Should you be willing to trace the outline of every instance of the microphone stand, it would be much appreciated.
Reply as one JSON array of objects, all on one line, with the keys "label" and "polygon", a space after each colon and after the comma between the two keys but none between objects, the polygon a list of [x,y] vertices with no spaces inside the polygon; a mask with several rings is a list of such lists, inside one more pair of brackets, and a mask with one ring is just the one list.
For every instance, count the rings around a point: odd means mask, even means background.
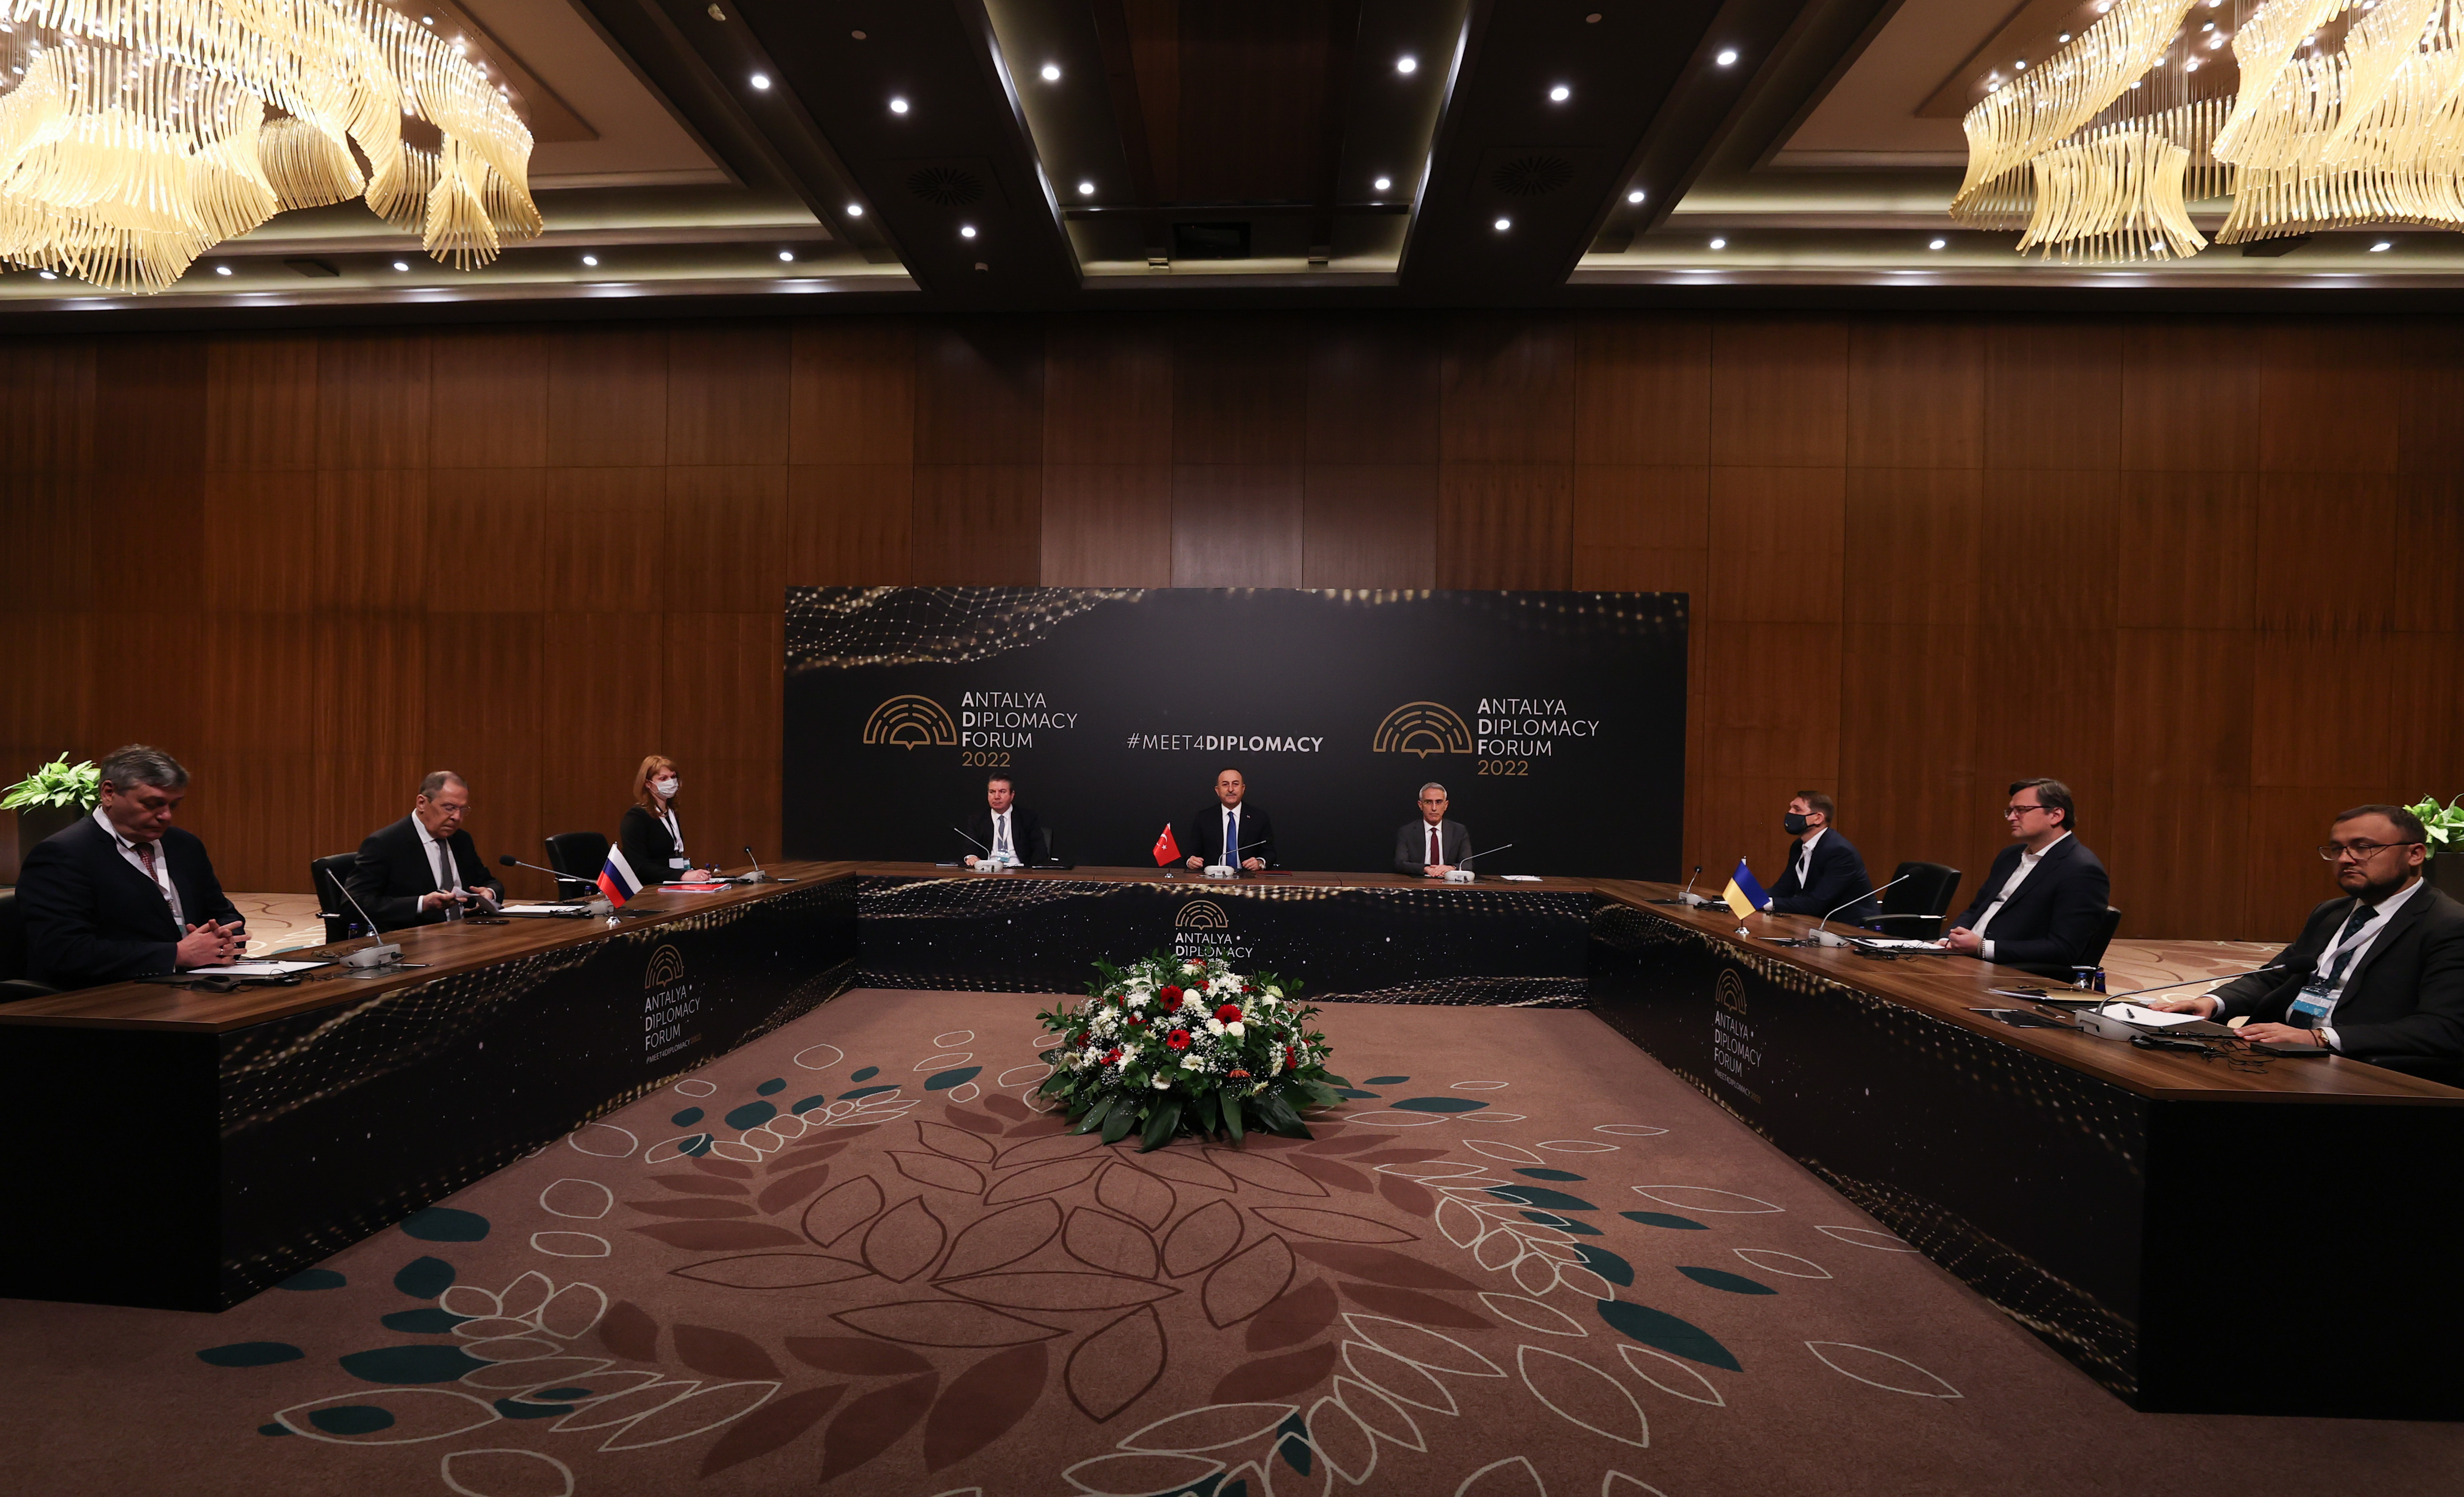
[{"label": "microphone stand", "polygon": [[1842,910],[1849,908],[1864,899],[1873,897],[1916,875],[1912,872],[1894,879],[1881,887],[1852,898],[1825,914],[1811,938],[1815,944],[1827,947],[1847,947],[1853,944],[1848,938],[1827,933],[1827,921]]},{"label": "microphone stand", "polygon": [[[520,868],[547,873],[556,881],[555,885],[561,895],[565,882],[584,882],[572,875],[561,873],[554,870],[525,863],[509,854],[499,856],[499,866]],[[588,914],[613,917],[613,905],[603,895],[594,894],[580,901],[560,898],[556,902],[561,904],[582,903]]]},{"label": "microphone stand", "polygon": [[1476,883],[1477,875],[1469,869],[1474,858],[1495,852],[1509,849],[1514,844],[1507,844],[1465,856],[1445,877],[1445,881],[1451,883]]}]

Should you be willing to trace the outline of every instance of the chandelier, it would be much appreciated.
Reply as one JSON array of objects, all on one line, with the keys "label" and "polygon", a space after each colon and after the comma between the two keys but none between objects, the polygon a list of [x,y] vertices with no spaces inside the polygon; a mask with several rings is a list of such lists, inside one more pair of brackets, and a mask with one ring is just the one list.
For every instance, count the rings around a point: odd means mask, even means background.
[{"label": "chandelier", "polygon": [[[2035,70],[1995,84],[1962,122],[1969,140],[1969,169],[1949,211],[1967,227],[2024,231],[2019,248],[2088,262],[2186,257],[2207,247],[2189,218],[2189,200],[2230,198],[2230,211],[2214,242],[2232,244],[2390,221],[2464,230],[2464,5],[2454,0],[2264,0],[2228,32],[2211,19],[2191,32],[2190,20],[2216,11],[2222,0],[2108,0],[2101,18]],[[2192,77],[2230,35],[2238,90],[2202,95]]]},{"label": "chandelier", "polygon": [[[363,197],[374,212],[403,231],[418,231],[430,256],[467,271],[493,261],[505,241],[532,238],[543,226],[527,186],[532,137],[503,92],[445,37],[371,0],[0,0],[0,259],[74,275],[109,290],[152,294],[167,289],[212,245],[247,233],[279,211]],[[405,141],[405,120],[426,121],[439,138],[433,150]]]}]

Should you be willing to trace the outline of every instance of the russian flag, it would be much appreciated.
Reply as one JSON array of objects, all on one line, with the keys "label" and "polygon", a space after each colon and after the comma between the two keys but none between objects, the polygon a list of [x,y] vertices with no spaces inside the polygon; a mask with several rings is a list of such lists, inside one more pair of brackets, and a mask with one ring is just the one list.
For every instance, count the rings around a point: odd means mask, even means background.
[{"label": "russian flag", "polygon": [[597,879],[598,888],[613,906],[620,907],[640,892],[642,885],[620,849],[611,848]]},{"label": "russian flag", "polygon": [[1751,873],[1745,859],[1741,857],[1724,892],[1724,900],[1740,920],[1770,904],[1771,897]]}]

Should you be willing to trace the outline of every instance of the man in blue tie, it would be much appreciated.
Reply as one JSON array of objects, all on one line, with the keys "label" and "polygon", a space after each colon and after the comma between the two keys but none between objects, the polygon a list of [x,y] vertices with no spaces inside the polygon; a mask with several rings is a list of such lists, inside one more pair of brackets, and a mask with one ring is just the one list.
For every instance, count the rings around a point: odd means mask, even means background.
[{"label": "man in blue tie", "polygon": [[1215,783],[1216,805],[1178,825],[1175,840],[1192,851],[1185,862],[1193,870],[1209,865],[1235,866],[1248,871],[1259,871],[1274,866],[1276,859],[1271,823],[1264,810],[1244,804],[1245,781],[1240,770],[1227,767],[1219,772]]}]

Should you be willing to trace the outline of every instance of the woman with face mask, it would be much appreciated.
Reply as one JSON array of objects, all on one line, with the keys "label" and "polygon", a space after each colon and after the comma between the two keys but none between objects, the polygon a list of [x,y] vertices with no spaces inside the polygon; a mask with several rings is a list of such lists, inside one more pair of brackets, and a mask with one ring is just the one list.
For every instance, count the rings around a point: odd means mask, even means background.
[{"label": "woman with face mask", "polygon": [[632,786],[635,804],[624,812],[618,842],[627,863],[645,888],[671,882],[693,882],[717,876],[715,869],[697,866],[689,860],[673,804],[681,780],[673,760],[655,753],[643,760]]}]

